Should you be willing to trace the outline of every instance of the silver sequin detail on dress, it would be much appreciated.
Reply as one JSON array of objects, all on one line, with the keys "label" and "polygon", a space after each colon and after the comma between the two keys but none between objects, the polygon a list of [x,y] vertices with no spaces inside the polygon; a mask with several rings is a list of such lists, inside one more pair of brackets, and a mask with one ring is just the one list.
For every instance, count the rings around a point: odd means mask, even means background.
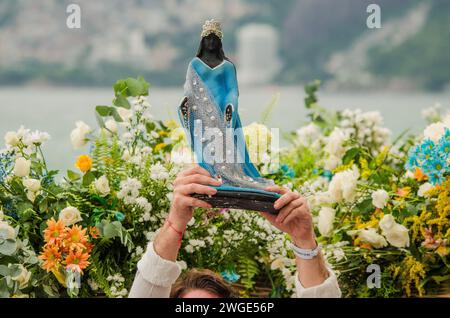
[{"label": "silver sequin detail on dress", "polygon": [[[213,169],[216,174],[214,177],[220,177],[225,185],[229,185],[237,187],[263,189],[266,187],[274,184],[272,180],[261,178],[254,179],[246,175],[243,169],[243,164],[235,162],[226,162],[227,152],[229,155],[231,149],[236,146],[233,141],[234,138],[230,140],[226,140],[226,125],[225,116],[215,103],[210,95],[208,89],[191,65],[190,64],[187,74],[186,82],[184,87],[185,95],[188,99],[189,117],[192,124],[201,120],[203,128],[202,135],[205,133],[205,127],[215,127],[215,131],[214,135],[222,137],[223,141],[222,146],[223,148],[221,153],[224,159],[222,162],[215,162],[211,164]],[[194,134],[193,139],[207,147],[208,144],[215,146],[218,145],[209,139],[202,138],[196,134],[194,128]],[[185,127],[188,133],[190,133],[189,127]],[[217,155],[219,149],[213,149]],[[233,153],[237,153],[236,147]]]}]

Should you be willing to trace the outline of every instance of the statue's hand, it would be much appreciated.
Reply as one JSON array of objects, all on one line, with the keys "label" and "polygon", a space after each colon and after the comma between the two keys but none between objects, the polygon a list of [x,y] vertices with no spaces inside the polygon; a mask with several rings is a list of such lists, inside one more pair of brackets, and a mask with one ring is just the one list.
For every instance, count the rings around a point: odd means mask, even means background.
[{"label": "statue's hand", "polygon": [[287,189],[276,186],[271,186],[265,189],[265,190],[278,193],[283,195],[274,204],[275,209],[279,210],[279,214],[277,216],[266,213],[261,214],[278,229],[290,235],[296,246],[304,248],[313,248],[316,246],[311,214],[306,199],[302,197],[298,194]]}]

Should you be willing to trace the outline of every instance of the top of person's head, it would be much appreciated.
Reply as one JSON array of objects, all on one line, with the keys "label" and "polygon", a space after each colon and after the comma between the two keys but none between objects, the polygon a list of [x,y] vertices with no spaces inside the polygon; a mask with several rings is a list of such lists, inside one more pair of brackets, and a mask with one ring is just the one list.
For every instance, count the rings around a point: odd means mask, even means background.
[{"label": "top of person's head", "polygon": [[206,269],[200,270],[196,269],[192,269],[181,276],[173,286],[171,292],[171,298],[236,298],[237,294],[229,284],[218,274]]}]

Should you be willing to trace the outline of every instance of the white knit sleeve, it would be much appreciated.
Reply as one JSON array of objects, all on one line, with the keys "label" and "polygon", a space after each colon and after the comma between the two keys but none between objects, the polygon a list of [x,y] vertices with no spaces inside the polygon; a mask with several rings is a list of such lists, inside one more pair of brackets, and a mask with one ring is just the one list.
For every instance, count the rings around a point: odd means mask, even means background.
[{"label": "white knit sleeve", "polygon": [[182,271],[176,263],[164,259],[157,255],[153,247],[152,241],[148,246],[146,252],[137,264],[138,270],[129,295],[130,298],[169,298],[171,287]]},{"label": "white knit sleeve", "polygon": [[303,287],[298,277],[298,273],[296,273],[296,277],[295,281],[296,287],[296,293],[298,298],[340,298],[342,294],[340,289],[338,283],[336,276],[332,270],[328,267],[329,276],[322,284],[308,288]]}]

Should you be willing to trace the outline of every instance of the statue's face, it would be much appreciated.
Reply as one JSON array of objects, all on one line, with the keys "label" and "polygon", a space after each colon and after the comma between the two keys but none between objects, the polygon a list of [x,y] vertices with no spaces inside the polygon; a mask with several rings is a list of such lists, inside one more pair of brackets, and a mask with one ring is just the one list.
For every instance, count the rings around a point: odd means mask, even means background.
[{"label": "statue's face", "polygon": [[215,34],[211,34],[206,37],[205,36],[204,44],[206,49],[212,51],[217,50],[220,46],[220,42],[221,40]]}]

